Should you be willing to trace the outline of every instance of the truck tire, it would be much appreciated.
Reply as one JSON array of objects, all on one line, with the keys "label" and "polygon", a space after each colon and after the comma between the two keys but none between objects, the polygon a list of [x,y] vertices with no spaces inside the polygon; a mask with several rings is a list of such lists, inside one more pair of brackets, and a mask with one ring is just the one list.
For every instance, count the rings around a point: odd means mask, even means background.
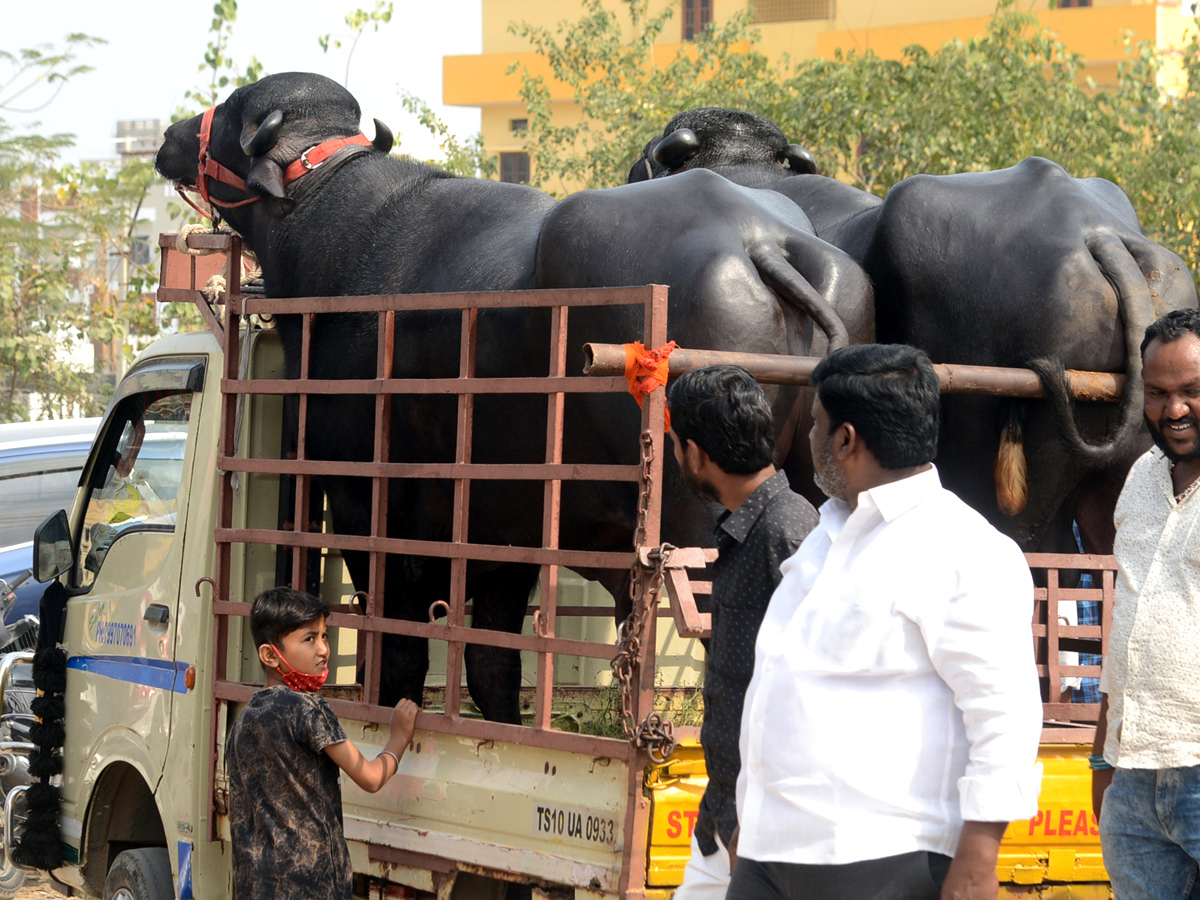
[{"label": "truck tire", "polygon": [[[26,880],[26,872],[14,864],[9,856],[4,850],[0,848],[0,900],[14,900]],[[14,826],[19,827],[24,822],[26,810],[25,794],[19,794],[14,805]],[[11,783],[0,784],[0,788],[12,787]],[[4,823],[0,821],[0,835],[3,835]],[[0,815],[2,812],[3,803],[0,803]]]},{"label": "truck tire", "polygon": [[24,870],[15,867],[5,856],[0,866],[0,900],[13,900],[25,882],[26,874]]},{"label": "truck tire", "polygon": [[169,856],[167,848],[141,848],[121,852],[114,860],[106,879],[103,891],[103,900],[173,900],[175,895]]}]

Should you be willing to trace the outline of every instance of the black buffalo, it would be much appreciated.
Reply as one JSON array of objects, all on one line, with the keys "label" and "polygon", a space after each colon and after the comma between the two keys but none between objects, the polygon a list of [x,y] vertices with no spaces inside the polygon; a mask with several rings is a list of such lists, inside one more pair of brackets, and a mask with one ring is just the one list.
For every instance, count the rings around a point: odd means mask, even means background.
[{"label": "black buffalo", "polygon": [[[1142,423],[1139,343],[1146,325],[1169,310],[1197,305],[1191,274],[1178,256],[1144,237],[1129,199],[1115,184],[1100,178],[1075,179],[1052,161],[1031,157],[1006,170],[945,176],[914,176],[897,183],[884,200],[816,173],[774,123],[754,114],[710,108],[680,113],[646,149],[629,174],[632,180],[709,168],[738,183],[784,194],[808,214],[818,235],[840,247],[863,265],[875,288],[877,340],[915,344],[939,362],[1036,368],[1051,398],[1050,402],[976,397],[946,397],[938,461],[945,483],[1028,550],[1074,550],[1071,520],[1078,519],[1087,550],[1111,551],[1111,507],[1131,461],[1149,445]],[[1120,405],[1069,403],[1061,373],[1063,368],[1125,373],[1128,388]],[[1012,477],[1023,457],[1028,473],[1024,479]]]},{"label": "black buffalo", "polygon": [[[234,172],[234,183],[200,182],[200,117],[170,125],[156,159],[158,172],[181,185],[205,187],[261,262],[267,295],[281,297],[501,290],[574,285],[669,284],[671,330],[698,348],[735,349],[733,342],[753,335],[754,349],[801,353],[826,345],[810,325],[813,318],[839,343],[847,339],[839,311],[854,324],[856,338],[871,307],[864,275],[846,255],[816,238],[800,210],[762,199],[706,172],[670,184],[617,190],[560,204],[529,187],[456,178],[429,166],[388,156],[389,137],[376,138],[376,148],[351,147],[291,185],[284,174],[308,149],[326,141],[359,135],[359,106],[339,84],[320,76],[290,72],[237,89],[212,115],[210,158]],[[477,462],[536,462],[544,453],[545,401],[521,396],[476,400],[472,459]],[[541,546],[542,492],[540,485],[475,480],[471,488],[470,539],[481,543]],[[548,316],[518,309],[480,315],[477,368],[479,375],[537,376],[547,372]],[[561,545],[582,549],[629,549],[634,521],[635,492],[566,483]],[[563,456],[569,461],[630,462],[637,428],[626,428],[623,447],[614,442],[637,413],[631,398],[572,396]],[[312,397],[305,452],[312,459],[369,460],[376,430],[370,397]],[[455,426],[454,397],[394,397],[390,441],[394,462],[453,461]],[[397,316],[395,377],[453,377],[458,373],[460,318],[457,314],[407,313]],[[323,317],[312,335],[312,378],[372,378],[376,363],[376,317],[344,315]],[[472,565],[467,584],[476,626],[519,632],[537,568]],[[448,482],[395,480],[389,484],[389,536],[448,541],[453,517],[453,493]],[[469,691],[487,718],[519,722],[517,652],[469,645],[465,655]],[[447,592],[448,565],[436,559],[388,556],[384,605],[387,615],[418,620]],[[425,641],[388,639],[382,701],[421,696],[428,660]],[[371,506],[366,479],[323,478],[336,532],[366,534]],[[586,340],[628,341],[641,335],[640,317],[591,312],[571,315],[572,353]],[[667,535],[682,543],[711,542],[706,515],[667,515]],[[299,374],[300,322],[284,315],[277,321],[291,375]],[[362,553],[346,553],[347,568],[357,589],[368,585],[368,561]],[[676,476],[668,483],[671,512],[688,506]],[[777,390],[774,401],[788,425],[794,394]],[[619,598],[622,578],[605,580]]]}]

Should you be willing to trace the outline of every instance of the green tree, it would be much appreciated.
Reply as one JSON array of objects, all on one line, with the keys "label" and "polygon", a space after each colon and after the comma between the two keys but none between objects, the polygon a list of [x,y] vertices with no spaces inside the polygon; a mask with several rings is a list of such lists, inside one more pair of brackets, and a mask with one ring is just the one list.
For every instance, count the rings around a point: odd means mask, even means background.
[{"label": "green tree", "polygon": [[1117,181],[1134,203],[1147,234],[1183,257],[1195,275],[1200,275],[1200,242],[1196,228],[1200,203],[1200,47],[1195,29],[1183,51],[1176,58],[1184,71],[1179,89],[1164,96],[1157,85],[1172,60],[1149,45],[1136,46],[1120,72],[1120,88],[1107,100],[1118,123],[1121,138],[1111,146],[1096,148],[1095,169],[1112,168],[1112,180]]},{"label": "green tree", "polygon": [[91,71],[92,67],[75,63],[76,53],[82,49],[106,42],[81,33],[73,33],[66,36],[62,49],[47,45],[21,49],[15,52],[0,49],[0,66],[8,70],[0,81],[0,111],[29,113],[40,111],[52,102],[70,78]]},{"label": "green tree", "polygon": [[418,118],[419,123],[437,139],[444,156],[443,160],[429,160],[431,164],[438,165],[456,176],[471,178],[475,177],[488,178],[495,174],[499,164],[496,157],[487,154],[484,148],[482,134],[477,133],[468,138],[461,138],[454,134],[446,124],[426,102],[410,92],[401,91],[401,104],[404,109]]},{"label": "green tree", "polygon": [[[157,273],[140,258],[133,232],[139,207],[154,176],[148,161],[133,160],[114,173],[100,164],[61,166],[56,162],[61,140],[13,135],[0,125],[0,421],[20,420],[29,417],[28,394],[37,393],[45,409],[55,415],[96,414],[103,409],[112,386],[104,375],[121,369],[132,358],[135,343],[153,336],[158,329],[150,286]],[[74,349],[91,340],[96,364],[88,367],[71,361]]]},{"label": "green tree", "polygon": [[744,14],[705,29],[695,42],[668,60],[653,43],[671,13],[650,17],[648,0],[624,0],[621,16],[606,10],[599,0],[582,0],[582,16],[553,30],[519,23],[510,27],[548,61],[553,77],[574,95],[573,116],[554,117],[547,80],[523,71],[521,93],[529,109],[528,145],[538,186],[604,187],[621,183],[644,145],[677,112],[697,106],[720,106],[752,110],[776,121],[790,137],[813,151],[821,171],[882,196],[898,180],[918,173],[947,174],[1003,168],[1033,154],[1051,158],[1077,177],[1102,176],[1120,185],[1132,200],[1147,234],[1181,255],[1194,272],[1200,272],[1200,246],[1195,227],[1200,201],[1200,47],[1195,36],[1176,58],[1183,67],[1183,87],[1168,96],[1160,88],[1174,61],[1149,45],[1128,45],[1116,90],[1098,91],[1085,80],[1085,60],[1062,45],[1029,14],[1002,7],[981,37],[936,48],[909,47],[901,60],[884,60],[869,52],[774,64],[754,48],[757,35]]},{"label": "green tree", "polygon": [[521,95],[530,111],[527,144],[531,156],[534,185],[561,193],[564,183],[577,188],[607,187],[622,182],[632,159],[676,112],[695,106],[709,105],[755,109],[769,115],[764,101],[776,89],[781,73],[759,52],[741,52],[743,43],[756,39],[748,11],[736,13],[722,24],[713,23],[671,59],[663,60],[663,50],[654,44],[673,14],[671,8],[651,16],[648,0],[623,0],[625,23],[600,0],[582,0],[583,15],[578,21],[561,23],[554,29],[522,23],[511,23],[509,31],[526,40],[549,63],[554,79],[574,92],[575,107],[571,122],[555,119],[550,86],[543,77],[521,69]]},{"label": "green tree", "polygon": [[833,60],[807,60],[796,66],[780,86],[788,102],[777,120],[790,133],[802,136],[829,174],[840,173],[859,186],[882,194],[895,182],[914,173],[941,174],[1002,168],[1031,155],[1047,156],[1059,162],[1078,174],[1112,174],[1095,170],[1096,148],[1114,141],[1116,124],[1109,106],[1080,85],[1085,59],[1069,52],[1028,14],[1004,11],[993,18],[984,36],[968,41],[952,41],[934,50],[912,45],[899,61],[882,60],[871,53],[840,55]]},{"label": "green tree", "polygon": [[184,92],[189,105],[176,111],[176,118],[187,118],[221,102],[232,89],[258,80],[264,74],[262,65],[253,55],[244,69],[227,54],[228,43],[237,19],[238,9],[237,0],[217,0],[213,7],[213,17],[210,27],[211,37],[197,71],[207,76],[208,84]]},{"label": "green tree", "polygon": [[[428,103],[410,92],[401,90],[400,95],[401,106],[404,110],[417,117],[419,123],[437,139],[445,160],[431,162],[460,177],[490,177],[497,168],[496,160],[484,153],[482,136],[477,134],[465,139],[453,134]],[[352,38],[348,51],[343,84],[348,88],[351,64],[354,52],[367,27],[372,27],[373,33],[377,33],[381,26],[391,21],[393,10],[393,3],[376,0],[373,10],[357,8],[346,15],[344,21],[351,31]],[[318,43],[324,53],[343,47],[341,40],[327,34],[318,38]],[[403,145],[402,137],[397,144]]]},{"label": "green tree", "polygon": [[[0,422],[28,418],[30,394],[37,393],[46,412],[55,415],[100,412],[111,389],[101,370],[72,361],[72,350],[92,339],[100,362],[115,363],[129,336],[154,331],[153,306],[147,302],[147,287],[152,275],[136,258],[132,229],[152,174],[148,162],[129,162],[117,173],[96,165],[62,166],[58,156],[71,142],[71,135],[21,135],[0,118]],[[101,41],[77,34],[66,37],[61,48],[43,47],[0,53],[0,64],[6,63],[9,71],[0,86],[0,112],[44,108],[67,80],[90,70],[76,62],[78,51]]]},{"label": "green tree", "polygon": [[[343,81],[344,86],[349,87],[350,68],[355,50],[368,25],[372,26],[373,33],[377,33],[382,25],[390,22],[393,14],[393,3],[376,0],[374,9],[369,11],[359,8],[346,15],[344,21],[351,30],[352,38],[347,54],[345,75]],[[317,38],[323,52],[328,53],[331,48],[341,48],[342,41],[327,34]]]}]

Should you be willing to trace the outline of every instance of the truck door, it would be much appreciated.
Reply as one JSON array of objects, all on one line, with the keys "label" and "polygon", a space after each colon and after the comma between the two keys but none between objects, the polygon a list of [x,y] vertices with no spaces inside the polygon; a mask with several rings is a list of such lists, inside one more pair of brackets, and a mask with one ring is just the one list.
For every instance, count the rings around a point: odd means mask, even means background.
[{"label": "truck door", "polygon": [[115,763],[137,770],[150,793],[157,789],[168,745],[175,693],[186,689],[181,669],[196,661],[177,661],[175,626],[178,609],[186,521],[205,366],[204,357],[153,359],[135,368],[119,385],[85,471],[74,538],[78,552],[71,576],[64,639],[68,652],[67,717],[68,729],[63,790],[65,824],[79,823],[96,781]]}]

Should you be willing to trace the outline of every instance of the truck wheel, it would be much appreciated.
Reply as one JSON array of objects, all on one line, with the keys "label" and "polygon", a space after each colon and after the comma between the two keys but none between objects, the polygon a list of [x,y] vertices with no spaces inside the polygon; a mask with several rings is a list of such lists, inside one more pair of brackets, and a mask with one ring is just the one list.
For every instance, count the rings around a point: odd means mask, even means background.
[{"label": "truck wheel", "polygon": [[[6,852],[0,848],[0,900],[13,900],[23,885],[26,879],[26,872],[16,866]],[[15,814],[16,824],[24,821],[25,805],[25,795],[21,794],[17,797]],[[0,836],[3,836],[3,822],[0,822]],[[0,817],[2,815],[4,804],[0,803]]]},{"label": "truck wheel", "polygon": [[103,900],[174,900],[174,889],[169,855],[166,848],[142,848],[121,852],[114,860],[104,884]]},{"label": "truck wheel", "polygon": [[13,900],[24,883],[26,876],[25,871],[14,866],[6,856],[0,854],[0,896],[0,900]]}]

